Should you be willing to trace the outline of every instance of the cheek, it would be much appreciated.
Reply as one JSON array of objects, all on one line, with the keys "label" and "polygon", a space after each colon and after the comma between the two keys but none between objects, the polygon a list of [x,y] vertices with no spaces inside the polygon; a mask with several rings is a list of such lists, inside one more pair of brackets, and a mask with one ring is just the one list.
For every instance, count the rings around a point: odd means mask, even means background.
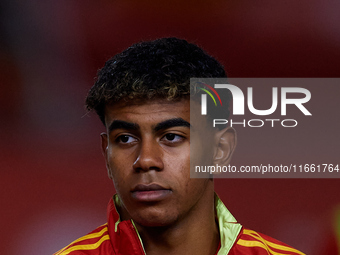
[{"label": "cheek", "polygon": [[190,153],[187,151],[172,157],[168,159],[166,164],[168,171],[170,171],[174,177],[175,178],[180,182],[190,179]]},{"label": "cheek", "polygon": [[193,197],[200,193],[202,193],[205,188],[206,179],[198,178],[190,178],[190,159],[189,154],[187,155],[182,154],[179,158],[175,158],[173,164],[168,164],[171,168],[169,171],[171,172],[171,176],[168,178],[175,181],[176,189],[182,200],[189,200]]},{"label": "cheek", "polygon": [[204,178],[190,178],[188,182],[187,183],[186,188],[186,192],[189,196],[189,198],[192,194],[192,196],[196,196],[201,194],[204,193],[208,179]]},{"label": "cheek", "polygon": [[127,183],[125,182],[127,181],[128,167],[127,160],[124,159],[126,158],[121,156],[115,152],[114,156],[110,156],[109,163],[109,168],[111,172],[113,179],[113,181],[116,191],[121,193],[123,191],[120,187],[126,187]]}]

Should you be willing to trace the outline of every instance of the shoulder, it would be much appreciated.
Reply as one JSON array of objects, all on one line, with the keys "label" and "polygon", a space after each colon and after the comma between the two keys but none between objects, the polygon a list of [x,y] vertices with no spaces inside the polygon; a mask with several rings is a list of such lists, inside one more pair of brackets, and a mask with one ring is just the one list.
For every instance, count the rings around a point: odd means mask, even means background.
[{"label": "shoulder", "polygon": [[86,235],[76,240],[64,248],[53,254],[56,255],[78,255],[85,254],[94,255],[101,254],[101,251],[104,249],[106,253],[104,254],[109,254],[107,250],[111,247],[110,238],[108,232],[108,228],[107,224],[103,224],[105,225],[100,226],[93,231]]},{"label": "shoulder", "polygon": [[249,229],[243,228],[240,233],[231,251],[230,255],[243,254],[253,254],[259,255],[266,254],[274,255],[278,254],[295,255],[305,255],[305,254],[284,243],[265,235]]}]

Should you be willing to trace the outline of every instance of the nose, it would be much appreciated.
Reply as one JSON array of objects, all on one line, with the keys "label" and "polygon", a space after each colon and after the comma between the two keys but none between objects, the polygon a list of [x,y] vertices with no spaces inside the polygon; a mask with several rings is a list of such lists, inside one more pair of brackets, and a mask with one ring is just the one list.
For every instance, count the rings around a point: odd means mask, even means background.
[{"label": "nose", "polygon": [[138,172],[143,171],[147,171],[154,170],[159,171],[163,170],[164,166],[163,161],[163,154],[162,150],[160,146],[157,142],[158,141],[149,140],[145,140],[141,142],[140,147],[138,152],[138,156],[133,165],[134,170]]}]

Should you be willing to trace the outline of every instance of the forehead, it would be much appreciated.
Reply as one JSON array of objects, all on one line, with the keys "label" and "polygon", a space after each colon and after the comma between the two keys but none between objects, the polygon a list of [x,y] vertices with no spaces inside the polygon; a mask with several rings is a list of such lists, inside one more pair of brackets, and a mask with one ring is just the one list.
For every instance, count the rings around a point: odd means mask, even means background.
[{"label": "forehead", "polygon": [[190,117],[190,103],[189,99],[182,99],[174,101],[169,101],[165,99],[153,99],[149,100],[128,100],[130,101],[121,100],[112,104],[106,106],[105,111],[105,121],[108,126],[112,121],[117,119],[121,120],[134,122],[139,119],[140,120],[152,120],[156,121],[162,119],[180,117],[189,121]]}]

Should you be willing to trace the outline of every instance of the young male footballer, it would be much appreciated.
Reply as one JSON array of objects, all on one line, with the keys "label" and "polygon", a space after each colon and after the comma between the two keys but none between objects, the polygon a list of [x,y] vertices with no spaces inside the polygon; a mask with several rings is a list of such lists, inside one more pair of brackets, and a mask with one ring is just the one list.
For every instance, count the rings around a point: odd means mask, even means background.
[{"label": "young male footballer", "polygon": [[[96,112],[106,128],[106,133],[101,134],[103,153],[105,157],[109,177],[113,182],[117,193],[110,200],[107,211],[107,223],[75,241],[54,255],[133,255],[212,255],[217,254],[241,255],[246,254],[271,255],[302,255],[303,253],[270,237],[245,228],[234,218],[214,191],[213,178],[190,178],[190,155],[203,164],[228,165],[236,145],[235,131],[231,128],[217,129],[208,126],[206,121],[190,119],[190,78],[195,77],[205,78],[226,77],[223,66],[197,46],[176,38],[164,38],[153,41],[137,43],[109,60],[99,72],[97,80],[89,92],[86,101],[87,108]],[[203,136],[210,142],[202,144],[198,138]]]}]

